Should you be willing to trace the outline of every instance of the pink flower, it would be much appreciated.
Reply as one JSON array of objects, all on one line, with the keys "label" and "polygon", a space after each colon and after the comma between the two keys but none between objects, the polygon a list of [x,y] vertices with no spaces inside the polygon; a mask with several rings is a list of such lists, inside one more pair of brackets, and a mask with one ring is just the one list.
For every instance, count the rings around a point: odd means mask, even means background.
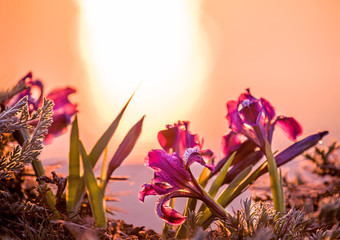
[{"label": "pink flower", "polygon": [[161,146],[166,152],[170,152],[170,150],[182,156],[187,148],[192,148],[196,147],[201,148],[203,144],[203,140],[199,138],[198,134],[193,134],[189,131],[189,127],[190,121],[179,121],[173,125],[166,125],[167,129],[159,132],[157,137],[159,142]]},{"label": "pink flower", "polygon": [[67,87],[66,88],[56,89],[49,93],[46,98],[54,101],[53,114],[53,122],[43,143],[50,144],[54,137],[58,136],[66,132],[67,126],[71,123],[71,119],[77,112],[77,104],[73,104],[69,101],[68,96],[76,92],[75,88]]},{"label": "pink flower", "polygon": [[203,201],[211,208],[222,215],[224,214],[224,211],[220,209],[206,196],[188,167],[194,162],[197,162],[213,171],[215,166],[205,163],[202,157],[198,152],[198,149],[188,148],[184,155],[184,160],[179,157],[177,153],[168,154],[163,150],[151,150],[145,160],[145,165],[153,169],[154,171],[154,177],[149,184],[143,184],[143,190],[139,192],[139,196],[138,197],[140,201],[144,202],[144,198],[149,195],[162,195],[156,205],[156,213],[166,222],[173,225],[181,225],[186,219],[183,215],[169,207],[169,199],[176,197],[187,197],[199,199]]},{"label": "pink flower", "polygon": [[26,96],[28,97],[28,103],[29,111],[31,112],[38,109],[39,107],[42,103],[43,96],[43,92],[44,88],[42,82],[39,80],[33,80],[32,77],[32,73],[30,72],[27,74],[20,80],[19,81],[17,85],[24,85],[25,89],[14,96],[7,101],[6,104],[8,106],[13,106],[21,99]]},{"label": "pink flower", "polygon": [[297,137],[302,134],[302,127],[293,117],[276,116],[274,108],[268,101],[263,98],[257,99],[250,94],[250,90],[248,89],[240,95],[237,101],[232,100],[227,102],[227,106],[228,112],[227,117],[231,131],[225,137],[224,153],[227,154],[232,149],[236,149],[242,142],[240,139],[242,135],[255,143],[263,152],[265,148],[265,139],[270,143],[272,142],[273,132],[276,125],[282,128],[290,140],[296,141]]},{"label": "pink flower", "polygon": [[[50,144],[53,138],[62,134],[66,131],[67,127],[71,122],[71,117],[77,113],[77,105],[70,102],[68,98],[69,95],[76,92],[75,88],[67,87],[66,88],[56,89],[49,93],[46,98],[54,101],[53,114],[53,122],[49,129],[44,141],[45,144]],[[31,112],[37,110],[42,104],[44,86],[40,80],[32,80],[32,73],[30,72],[17,83],[20,84],[24,84],[26,88],[11,98],[5,103],[10,106],[11,106],[17,103],[22,97],[26,96],[28,97],[29,111]],[[33,125],[37,124],[36,120],[31,122],[32,126]]]}]

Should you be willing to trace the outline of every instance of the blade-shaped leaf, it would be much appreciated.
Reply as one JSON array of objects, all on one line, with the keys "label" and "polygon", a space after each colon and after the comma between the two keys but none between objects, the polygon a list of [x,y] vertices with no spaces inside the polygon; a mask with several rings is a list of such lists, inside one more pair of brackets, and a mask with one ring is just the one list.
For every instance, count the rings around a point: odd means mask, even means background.
[{"label": "blade-shaped leaf", "polygon": [[224,180],[225,179],[228,172],[228,170],[233,161],[236,154],[236,152],[234,152],[230,157],[226,163],[222,168],[220,172],[217,176],[210,189],[209,188],[209,192],[210,196],[215,197],[218,191],[223,184]]},{"label": "blade-shaped leaf", "polygon": [[100,156],[107,145],[109,141],[113,135],[116,130],[121,119],[126,109],[134,94],[134,92],[128,101],[120,112],[116,118],[111,124],[109,127],[97,142],[93,148],[89,155],[89,157],[91,161],[92,167],[94,167]]},{"label": "blade-shaped leaf", "polygon": [[82,156],[84,172],[84,179],[88,193],[91,209],[93,213],[95,218],[96,226],[101,227],[106,227],[107,223],[107,222],[104,203],[104,195],[105,189],[102,191],[98,185],[94,174],[90,160],[83,145],[81,141],[79,141],[79,145],[81,156]]},{"label": "blade-shaped leaf", "polygon": [[108,180],[113,172],[117,167],[119,167],[126,157],[130,154],[138,139],[140,135],[142,129],[143,121],[145,116],[143,116],[130,130],[125,137],[123,141],[122,141],[114,155],[109,164],[108,171],[107,169],[106,183],[104,186],[104,188],[108,181]]},{"label": "blade-shaped leaf", "polygon": [[[224,203],[224,202],[228,201],[228,200],[232,194],[237,188],[245,179],[252,169],[252,165],[250,166],[249,166],[240,173],[237,176],[228,186],[221,194],[218,198],[217,201],[221,206],[226,207]],[[202,217],[199,220],[199,225],[203,226],[203,228],[206,228],[208,225],[205,223],[209,222],[212,216],[212,214],[210,210],[208,209],[206,209],[203,213]]]},{"label": "blade-shaped leaf", "polygon": [[102,165],[101,173],[100,178],[102,184],[106,179],[106,173],[107,175],[106,169],[108,153],[108,147],[106,147],[104,153],[104,155]]},{"label": "blade-shaped leaf", "polygon": [[[228,170],[233,161],[236,154],[236,152],[234,152],[229,158],[222,168],[221,170],[212,184],[209,190],[209,195],[213,198],[215,197],[218,191],[223,184],[225,179],[228,172]],[[206,204],[202,203],[201,208],[200,206],[199,212],[203,212],[206,208],[207,207]]]},{"label": "blade-shaped leaf", "polygon": [[69,168],[68,187],[66,197],[67,212],[69,213],[73,212],[75,213],[77,208],[76,206],[77,204],[76,197],[78,189],[79,191],[80,171],[79,146],[79,137],[78,122],[77,117],[76,115],[72,125],[70,137],[70,141],[69,162]]}]

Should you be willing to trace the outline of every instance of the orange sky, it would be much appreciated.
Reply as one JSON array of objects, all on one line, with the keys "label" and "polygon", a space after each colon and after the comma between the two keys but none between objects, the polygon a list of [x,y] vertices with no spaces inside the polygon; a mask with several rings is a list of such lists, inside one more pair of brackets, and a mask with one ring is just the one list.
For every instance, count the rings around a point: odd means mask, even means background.
[{"label": "orange sky", "polygon": [[[79,92],[71,99],[79,103],[79,116],[81,136],[88,148],[92,146],[111,119],[113,119],[140,81],[144,80],[123,120],[122,128],[118,135],[123,135],[143,114],[147,115],[141,139],[128,162],[142,162],[149,149],[157,147],[156,134],[166,124],[179,120],[190,120],[192,131],[204,137],[206,145],[219,153],[221,137],[227,128],[225,102],[236,98],[245,88],[250,87],[254,95],[270,100],[279,114],[294,116],[304,127],[304,137],[319,130],[330,130],[330,139],[339,139],[340,134],[339,121],[340,108],[338,104],[340,68],[340,2],[334,1],[174,1],[163,5],[157,1],[145,1],[142,5],[137,1],[130,5],[116,3],[112,11],[104,4],[97,9],[93,19],[99,19],[109,41],[107,47],[95,37],[101,34],[89,29],[91,8],[87,9],[76,1],[62,0],[53,2],[41,0],[15,1],[0,1],[0,62],[1,66],[0,81],[2,89],[10,87],[29,70],[33,70],[34,76],[44,80],[47,91],[54,88],[69,85],[76,87]],[[57,138],[52,146],[47,146],[42,157],[49,158],[66,159],[68,152],[68,135]],[[98,49],[112,51],[112,64],[105,68]],[[278,129],[275,145],[279,146],[288,144]],[[119,141],[118,137],[113,139],[112,150]]]}]

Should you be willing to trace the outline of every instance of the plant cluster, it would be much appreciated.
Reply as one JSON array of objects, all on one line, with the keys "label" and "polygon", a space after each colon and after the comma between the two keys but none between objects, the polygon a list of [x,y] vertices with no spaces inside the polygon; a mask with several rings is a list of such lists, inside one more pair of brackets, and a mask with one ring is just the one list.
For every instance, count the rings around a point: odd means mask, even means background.
[{"label": "plant cluster", "polygon": [[[296,142],[278,153],[274,155],[271,145],[275,126],[280,126],[290,139],[296,141],[298,136],[302,133],[302,127],[293,117],[277,116],[274,108],[269,101],[263,98],[257,99],[248,90],[240,95],[237,100],[227,101],[227,119],[229,123],[229,131],[223,138],[223,149],[225,156],[214,166],[215,157],[211,150],[202,149],[203,141],[196,135],[189,132],[189,122],[179,122],[173,125],[167,125],[167,129],[159,132],[158,139],[162,149],[151,150],[145,160],[145,165],[154,169],[154,177],[151,182],[143,185],[143,189],[139,194],[139,199],[143,202],[147,195],[161,195],[156,205],[156,212],[166,223],[163,230],[163,238],[168,237],[169,228],[176,231],[176,238],[185,238],[189,236],[186,220],[193,211],[200,216],[196,224],[206,230],[213,222],[226,219],[229,214],[224,210],[231,202],[255,182],[262,175],[268,171],[274,207],[280,217],[286,214],[281,172],[277,168],[288,162],[314,145],[326,135],[327,131],[316,133]],[[183,214],[174,210],[174,199],[180,197],[188,198],[187,204]],[[204,168],[200,176],[196,180],[189,167],[195,162],[201,164]],[[267,158],[259,166],[255,167],[263,157]],[[202,202],[199,208],[197,199]]]},{"label": "plant cluster", "polygon": [[[315,190],[315,195],[303,195],[303,185],[290,183],[281,173],[279,168],[315,145],[328,133],[327,131],[316,133],[298,141],[298,136],[302,135],[302,127],[294,118],[277,115],[273,106],[264,98],[255,98],[248,89],[235,100],[227,101],[227,118],[230,130],[222,137],[224,157],[215,164],[217,158],[211,150],[203,148],[203,139],[189,131],[189,121],[180,121],[161,130],[157,136],[161,149],[150,150],[145,159],[145,165],[153,169],[154,175],[150,182],[143,185],[138,197],[143,203],[148,196],[159,195],[156,205],[156,213],[165,223],[161,236],[153,231],[127,224],[120,220],[114,221],[107,218],[105,191],[113,173],[129,155],[141,134],[144,116],[130,129],[109,162],[107,154],[108,144],[116,130],[132,97],[128,101],[118,115],[98,140],[90,151],[86,150],[80,138],[76,106],[67,97],[76,90],[69,87],[54,90],[44,97],[44,87],[41,81],[33,79],[30,72],[12,89],[0,93],[0,234],[6,237],[19,239],[169,239],[335,239],[340,237],[339,221],[340,217],[339,192],[339,162],[334,153],[339,147],[335,142],[326,149],[316,148],[315,152],[305,155],[316,167],[316,174],[329,177],[324,184],[326,188]],[[68,125],[72,125],[70,134],[68,176],[63,178],[54,172],[47,176],[39,156],[44,144],[50,144],[55,137],[65,132]],[[242,202],[242,209],[230,213],[225,210],[238,196],[249,188],[265,173],[269,173],[270,191],[267,195],[273,205],[274,209],[263,203],[251,204],[251,198]],[[294,143],[283,150],[277,151],[272,150],[272,140],[276,126],[280,127]],[[183,213],[175,211],[176,198],[187,198],[187,203]],[[307,211],[298,204],[302,198],[304,204],[308,198],[312,203],[313,211]],[[195,162],[203,166],[199,176],[194,176],[191,167]],[[102,162],[101,173],[97,178],[93,169],[98,162]],[[35,184],[24,184],[28,177],[35,178]],[[33,175],[26,170],[31,166],[34,171]],[[316,208],[319,215],[312,214]],[[308,185],[309,191],[314,189]]]}]

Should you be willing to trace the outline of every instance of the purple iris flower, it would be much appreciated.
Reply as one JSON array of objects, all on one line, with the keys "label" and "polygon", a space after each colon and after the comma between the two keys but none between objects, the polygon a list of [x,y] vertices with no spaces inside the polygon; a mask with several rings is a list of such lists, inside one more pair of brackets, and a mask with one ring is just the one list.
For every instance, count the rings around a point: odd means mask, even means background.
[{"label": "purple iris flower", "polygon": [[24,76],[20,81],[19,79],[18,85],[24,85],[25,89],[14,96],[7,101],[6,104],[8,106],[13,106],[20,100],[27,95],[28,99],[28,105],[30,113],[34,111],[35,110],[37,110],[42,103],[43,96],[43,92],[44,88],[42,82],[39,80],[33,80],[32,77],[32,73],[30,72]]},{"label": "purple iris flower", "polygon": [[204,141],[202,137],[201,139],[198,134],[192,134],[189,130],[190,121],[179,121],[173,125],[166,125],[167,129],[159,131],[157,137],[160,145],[167,153],[171,153],[176,152],[179,156],[183,156],[187,148],[198,148],[201,155],[207,159],[211,159],[212,163],[214,160],[214,153],[209,149],[202,149]]},{"label": "purple iris flower", "polygon": [[[70,102],[68,98],[69,95],[76,92],[76,90],[70,87],[65,87],[67,88],[56,89],[49,93],[46,98],[54,101],[53,112],[53,122],[49,129],[44,141],[45,144],[50,144],[54,137],[55,137],[65,133],[67,127],[71,122],[71,117],[77,113],[77,105]],[[9,99],[5,105],[12,106],[18,102],[22,97],[27,96],[28,97],[29,111],[32,112],[38,109],[42,104],[43,95],[44,91],[44,87],[41,81],[32,79],[32,73],[30,72],[17,83],[25,86],[25,89]],[[36,125],[38,121],[33,121],[29,124]]]},{"label": "purple iris flower", "polygon": [[214,171],[214,166],[210,164],[205,163],[202,156],[199,154],[198,149],[188,148],[185,153],[183,159],[176,153],[169,154],[164,151],[159,149],[150,151],[145,159],[145,165],[153,169],[154,171],[154,177],[149,184],[144,184],[142,192],[140,190],[138,197],[141,202],[144,202],[144,198],[149,195],[161,195],[161,196],[156,205],[156,213],[166,222],[173,225],[179,225],[185,222],[186,218],[181,214],[173,209],[169,205],[169,199],[177,197],[188,197],[202,200],[214,211],[223,216],[225,216],[224,211],[218,208],[214,202],[207,196],[197,182],[195,178],[190,171],[189,167],[193,162],[197,162],[213,171]]},{"label": "purple iris flower", "polygon": [[187,148],[192,148],[196,147],[201,148],[203,144],[203,140],[197,134],[193,134],[189,131],[189,127],[190,121],[179,121],[173,125],[166,125],[167,130],[163,130],[158,133],[158,140],[161,146],[165,151],[169,153],[170,151],[175,152],[181,156],[182,156]]},{"label": "purple iris flower", "polygon": [[45,138],[44,143],[47,144],[51,143],[54,137],[58,136],[66,132],[68,126],[71,122],[71,117],[77,113],[77,104],[72,104],[68,98],[68,96],[71,94],[76,92],[75,88],[67,87],[66,88],[56,89],[49,93],[46,98],[54,101],[53,112],[53,122],[51,126],[48,130],[48,134]]},{"label": "purple iris flower", "polygon": [[271,104],[266,99],[262,98],[258,99],[252,96],[249,89],[246,89],[246,92],[240,95],[237,101],[232,100],[227,102],[227,106],[228,112],[227,117],[231,131],[226,135],[224,137],[224,152],[226,155],[231,151],[233,151],[240,147],[243,141],[242,136],[252,141],[264,152],[265,150],[265,142],[267,141],[271,144],[273,135],[274,127],[277,126],[281,127],[290,140],[296,141],[297,137],[302,134],[302,127],[293,117],[276,116],[275,110]]}]

